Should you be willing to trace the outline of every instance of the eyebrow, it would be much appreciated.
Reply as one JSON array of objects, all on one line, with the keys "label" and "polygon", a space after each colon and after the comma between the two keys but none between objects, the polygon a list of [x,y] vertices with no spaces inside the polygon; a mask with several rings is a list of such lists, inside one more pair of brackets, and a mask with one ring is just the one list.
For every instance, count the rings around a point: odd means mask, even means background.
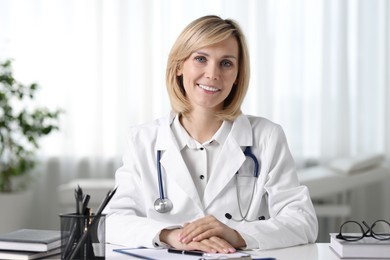
[{"label": "eyebrow", "polygon": [[[208,57],[211,56],[207,53],[199,51],[195,51],[194,53],[203,55]],[[225,55],[221,57],[224,58],[229,58],[236,59],[238,58],[233,55]]]}]

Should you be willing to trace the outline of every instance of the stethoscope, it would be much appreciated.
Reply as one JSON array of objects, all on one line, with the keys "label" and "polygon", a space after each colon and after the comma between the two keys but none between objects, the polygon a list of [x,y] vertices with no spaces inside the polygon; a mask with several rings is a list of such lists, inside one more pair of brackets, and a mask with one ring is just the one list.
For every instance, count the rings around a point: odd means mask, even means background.
[{"label": "stethoscope", "polygon": [[157,171],[158,177],[159,191],[160,197],[155,200],[154,205],[155,210],[160,213],[166,213],[171,211],[173,207],[171,200],[166,197],[165,197],[164,193],[162,177],[161,170],[161,165],[160,161],[161,157],[161,150],[157,150]]},{"label": "stethoscope", "polygon": [[[241,219],[234,219],[231,214],[227,213],[225,215],[226,218],[235,221],[239,222],[244,220],[248,222],[257,221],[255,220],[248,220],[247,218],[252,202],[255,190],[256,185],[256,181],[259,175],[260,166],[259,162],[255,156],[251,151],[250,147],[246,147],[244,151],[244,155],[252,160],[254,164],[254,170],[253,174],[254,180],[252,188],[252,192],[249,204],[245,214],[242,213],[241,205],[240,200],[241,202],[240,195],[239,187],[236,180],[236,188],[237,200]],[[163,181],[162,180],[161,165],[160,161],[161,157],[161,151],[157,149],[157,173],[158,177],[159,197],[155,200],[154,205],[155,210],[160,213],[166,213],[171,211],[173,207],[171,200],[164,195]],[[259,217],[258,220],[263,220],[265,217]],[[236,179],[239,172],[237,170]]]},{"label": "stethoscope", "polygon": [[242,219],[237,219],[233,218],[231,214],[226,212],[225,216],[227,219],[232,220],[238,222],[244,221],[249,222],[251,222],[259,220],[264,220],[265,218],[264,216],[260,216],[258,219],[252,220],[248,220],[247,217],[252,204],[253,199],[256,185],[256,181],[259,175],[260,165],[257,159],[253,153],[251,151],[250,147],[246,147],[244,151],[244,155],[247,157],[251,158],[254,164],[254,174],[253,172],[254,181],[252,187],[252,191],[250,199],[249,204],[245,213],[245,214],[242,213],[241,204],[240,192],[237,178],[239,173],[237,170],[236,175],[236,192],[238,207],[241,218]]}]

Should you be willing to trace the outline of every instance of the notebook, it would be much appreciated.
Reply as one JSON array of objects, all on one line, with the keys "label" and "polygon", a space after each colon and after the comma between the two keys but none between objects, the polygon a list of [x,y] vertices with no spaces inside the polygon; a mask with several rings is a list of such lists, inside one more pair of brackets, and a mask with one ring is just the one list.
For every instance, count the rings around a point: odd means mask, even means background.
[{"label": "notebook", "polygon": [[19,250],[24,251],[43,252],[48,251],[52,249],[60,247],[61,243],[61,235],[60,231],[50,230],[26,229],[21,229],[8,233],[4,234],[0,234],[0,250]]}]

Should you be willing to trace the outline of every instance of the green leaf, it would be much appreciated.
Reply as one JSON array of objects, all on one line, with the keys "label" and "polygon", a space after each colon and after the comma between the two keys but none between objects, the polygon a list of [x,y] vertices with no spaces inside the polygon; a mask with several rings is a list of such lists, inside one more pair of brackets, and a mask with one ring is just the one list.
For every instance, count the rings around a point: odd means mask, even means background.
[{"label": "green leaf", "polygon": [[52,111],[45,107],[26,106],[26,104],[34,104],[34,102],[25,102],[29,100],[33,101],[35,92],[41,87],[36,83],[33,83],[25,85],[19,82],[13,77],[12,64],[12,60],[7,60],[0,63],[0,192],[11,189],[11,176],[17,176],[25,174],[33,168],[36,162],[36,153],[39,148],[39,139],[58,129],[58,123],[60,115],[64,111],[56,109]]}]

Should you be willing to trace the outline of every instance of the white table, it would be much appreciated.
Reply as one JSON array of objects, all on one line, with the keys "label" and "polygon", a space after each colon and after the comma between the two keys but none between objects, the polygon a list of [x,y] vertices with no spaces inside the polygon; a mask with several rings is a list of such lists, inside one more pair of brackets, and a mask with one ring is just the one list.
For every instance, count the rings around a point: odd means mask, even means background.
[{"label": "white table", "polygon": [[[293,260],[297,259],[310,260],[341,260],[329,247],[329,243],[318,243],[316,244],[311,244],[299,246],[280,249],[259,251],[253,251],[249,252],[253,255],[255,254],[257,255],[253,257],[273,257],[279,260]],[[124,255],[124,254],[113,252],[113,248],[121,248],[114,245],[107,245],[106,254],[106,260],[125,259],[140,259],[133,257]]]},{"label": "white table", "polygon": [[[314,244],[310,244],[292,247],[279,249],[258,251],[248,251],[252,256],[254,258],[261,258],[272,257],[277,259],[275,260],[341,260],[330,248],[328,243],[316,243]],[[106,260],[111,260],[140,259],[141,258],[132,257],[124,254],[118,253],[113,251],[113,249],[118,249],[122,246],[106,244]],[[49,257],[44,259],[60,259],[60,255],[55,257]],[[366,259],[359,259],[356,258],[352,259],[347,260],[368,260]],[[375,260],[374,258],[369,260]]]}]

